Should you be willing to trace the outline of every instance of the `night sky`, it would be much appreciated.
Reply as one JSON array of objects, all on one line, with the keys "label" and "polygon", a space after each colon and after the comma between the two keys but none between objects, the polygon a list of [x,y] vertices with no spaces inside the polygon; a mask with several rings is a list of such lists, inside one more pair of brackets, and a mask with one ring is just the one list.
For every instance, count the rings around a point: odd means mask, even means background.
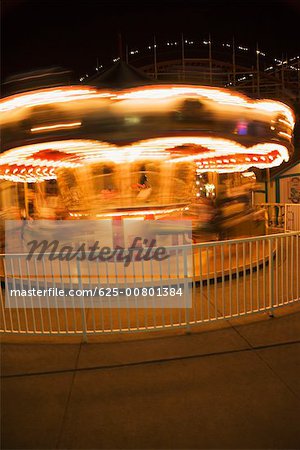
[{"label": "night sky", "polygon": [[158,43],[170,39],[180,39],[181,31],[188,39],[206,39],[210,31],[213,41],[228,41],[234,35],[237,42],[254,48],[258,40],[260,48],[276,57],[281,57],[282,52],[297,56],[300,51],[300,0],[256,1],[175,0],[171,1],[120,1],[86,0],[82,1],[54,0],[2,0],[2,80],[7,76],[49,66],[60,66],[70,69],[78,76],[94,70],[97,56],[100,63],[108,63],[114,57],[118,56],[117,35],[121,31],[123,40],[127,42],[129,48],[140,48],[150,44],[155,32]]}]

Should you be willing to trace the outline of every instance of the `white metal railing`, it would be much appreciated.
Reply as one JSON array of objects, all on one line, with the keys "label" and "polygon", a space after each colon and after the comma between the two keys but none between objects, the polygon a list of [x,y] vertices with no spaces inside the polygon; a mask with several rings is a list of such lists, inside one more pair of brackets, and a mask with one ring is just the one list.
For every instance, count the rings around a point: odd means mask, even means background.
[{"label": "white metal railing", "polygon": [[[146,267],[144,262],[132,261],[132,267],[117,281],[113,263],[109,268],[107,261],[104,266],[96,264],[96,269],[91,269],[84,261],[66,262],[29,262],[34,266],[29,267],[24,255],[1,255],[0,266],[2,283],[1,296],[1,331],[8,333],[18,333],[44,335],[83,335],[85,339],[89,334],[114,333],[159,330],[193,326],[198,324],[253,314],[259,312],[270,312],[274,309],[300,300],[300,286],[299,282],[300,264],[300,232],[294,232],[225,241],[201,243],[190,246],[184,245],[171,248],[175,256],[175,265],[168,264],[163,266],[161,262],[152,263]],[[169,287],[175,284],[180,284],[185,288],[184,300],[178,297],[178,304],[165,305],[164,299],[153,298],[145,302],[144,298],[133,295],[125,300],[119,295],[113,298],[81,299],[66,297],[44,297],[35,301],[22,299],[14,304],[8,297],[8,289],[26,289],[35,287],[41,289],[51,286],[54,288],[82,290],[101,286],[105,288],[118,285],[125,288],[162,287]]]},{"label": "white metal railing", "polygon": [[265,209],[265,215],[266,225],[269,227],[286,231],[300,231],[300,204],[286,203],[262,203],[254,206],[258,209]]}]

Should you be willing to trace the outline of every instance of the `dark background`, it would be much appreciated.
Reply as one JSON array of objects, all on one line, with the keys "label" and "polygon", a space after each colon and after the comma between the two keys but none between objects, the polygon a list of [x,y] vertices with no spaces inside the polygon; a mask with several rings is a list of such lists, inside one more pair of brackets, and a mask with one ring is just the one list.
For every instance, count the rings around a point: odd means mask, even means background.
[{"label": "dark background", "polygon": [[96,58],[99,57],[99,63],[106,64],[118,55],[117,34],[121,31],[123,40],[128,43],[129,48],[142,48],[152,43],[154,32],[158,43],[170,39],[179,40],[182,31],[187,39],[207,39],[209,31],[214,42],[230,41],[233,35],[239,44],[255,48],[257,41],[262,50],[281,59],[282,53],[295,56],[300,53],[300,0],[257,1],[175,0],[147,1],[86,0],[82,1],[58,0],[2,0],[2,65],[2,79],[13,74],[51,66],[62,66],[74,71],[76,76],[95,70]]}]

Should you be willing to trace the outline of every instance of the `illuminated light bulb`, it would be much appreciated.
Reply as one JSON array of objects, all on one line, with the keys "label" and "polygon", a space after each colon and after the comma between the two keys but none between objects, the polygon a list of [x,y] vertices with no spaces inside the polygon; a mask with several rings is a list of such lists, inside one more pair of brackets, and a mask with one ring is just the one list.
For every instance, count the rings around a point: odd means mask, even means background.
[{"label": "illuminated light bulb", "polygon": [[249,162],[252,160],[248,157],[245,157],[245,160]]},{"label": "illuminated light bulb", "polygon": [[251,158],[255,161],[258,161],[258,158],[254,156],[254,157]]},{"label": "illuminated light bulb", "polygon": [[286,137],[288,137],[290,139],[292,136],[289,134],[285,132],[281,132],[280,130],[279,135]]},{"label": "illuminated light bulb", "polygon": [[287,120],[282,119],[278,119],[278,122],[284,123],[285,125],[289,125],[289,122],[285,121]]},{"label": "illuminated light bulb", "polygon": [[48,131],[58,129],[77,127],[81,126],[82,123],[80,122],[76,122],[72,123],[64,123],[46,126],[47,125],[39,127],[31,128],[31,132],[44,131]]},{"label": "illuminated light bulb", "polygon": [[261,156],[260,159],[264,161],[267,159],[263,156]]},{"label": "illuminated light bulb", "polygon": [[270,127],[271,130],[275,130],[275,127],[273,126]]},{"label": "illuminated light bulb", "polygon": [[96,217],[109,217],[130,216],[143,216],[153,214],[157,215],[162,214],[170,213],[184,210],[184,206],[179,208],[174,208],[161,210],[141,211],[130,211],[122,213],[121,212],[111,213],[106,213],[96,214]]}]

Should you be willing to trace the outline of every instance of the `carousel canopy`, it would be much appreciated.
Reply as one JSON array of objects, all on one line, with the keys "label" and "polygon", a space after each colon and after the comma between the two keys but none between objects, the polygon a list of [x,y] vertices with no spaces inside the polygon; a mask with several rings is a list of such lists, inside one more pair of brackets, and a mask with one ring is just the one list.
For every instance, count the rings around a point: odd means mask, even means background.
[{"label": "carousel canopy", "polygon": [[141,86],[154,84],[157,82],[150,78],[140,71],[134,67],[121,60],[120,60],[111,67],[93,78],[89,78],[86,82],[89,86],[93,86],[99,88],[116,88],[120,89],[130,87]]}]

